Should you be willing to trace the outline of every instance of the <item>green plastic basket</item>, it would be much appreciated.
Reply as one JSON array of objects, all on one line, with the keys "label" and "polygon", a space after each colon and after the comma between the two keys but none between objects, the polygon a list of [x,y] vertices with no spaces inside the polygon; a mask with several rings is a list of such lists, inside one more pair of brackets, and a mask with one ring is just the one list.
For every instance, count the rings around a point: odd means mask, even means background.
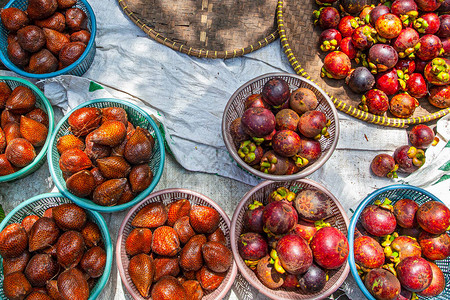
[{"label": "green plastic basket", "polygon": [[[0,224],[0,232],[7,226],[13,223],[20,223],[27,215],[33,215],[42,216],[46,209],[65,203],[69,203],[73,202],[59,193],[48,193],[46,194],[39,195],[27,200],[12,210]],[[113,249],[111,239],[108,228],[103,217],[99,213],[87,210],[86,211],[89,220],[97,224],[101,232],[107,257],[106,259],[106,263],[103,275],[99,278],[93,289],[91,290],[89,300],[96,299],[108,281],[110,275],[113,257]],[[7,299],[3,291],[3,278],[4,280],[3,272],[1,271],[0,276],[0,299]],[[4,261],[0,258],[0,263],[1,263]],[[2,264],[0,264],[1,269],[3,270]]]},{"label": "green plastic basket", "polygon": [[[88,101],[81,104],[75,108],[63,117],[58,124],[50,140],[50,151],[48,151],[48,160],[50,172],[54,182],[60,192],[81,207],[102,212],[109,213],[125,210],[133,206],[142,200],[153,191],[161,177],[163,170],[165,158],[164,141],[156,123],[145,111],[135,105],[123,100],[107,98]],[[88,199],[78,197],[69,192],[66,187],[65,181],[59,166],[59,161],[60,155],[57,150],[56,145],[58,138],[65,135],[70,134],[68,120],[69,116],[76,110],[83,107],[95,107],[99,108],[112,107],[121,107],[127,112],[129,121],[135,126],[139,126],[148,130],[155,140],[155,144],[149,165],[154,175],[153,179],[149,187],[143,191],[131,201],[124,204],[113,206],[101,206]]]},{"label": "green plastic basket", "polygon": [[53,109],[48,99],[44,95],[40,89],[30,82],[26,80],[20,78],[14,77],[0,76],[0,82],[5,82],[12,90],[18,86],[24,86],[29,88],[33,93],[36,97],[36,107],[40,108],[46,112],[48,116],[49,122],[48,131],[48,135],[44,145],[40,148],[39,152],[33,162],[27,166],[14,173],[4,176],[0,176],[0,182],[5,182],[15,180],[26,176],[32,173],[41,167],[44,163],[46,154],[50,143],[50,139],[53,132],[54,126],[54,114]]}]

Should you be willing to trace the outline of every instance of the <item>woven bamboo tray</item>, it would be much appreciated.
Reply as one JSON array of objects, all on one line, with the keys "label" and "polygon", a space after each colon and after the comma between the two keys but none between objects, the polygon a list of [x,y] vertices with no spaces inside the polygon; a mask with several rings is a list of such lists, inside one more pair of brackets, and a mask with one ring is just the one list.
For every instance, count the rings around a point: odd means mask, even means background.
[{"label": "woven bamboo tray", "polygon": [[265,46],[278,38],[278,31],[275,16],[277,0],[253,0],[249,1],[241,0],[202,0],[192,1],[170,0],[150,0],[146,1],[138,0],[118,0],[125,14],[148,35],[156,41],[173,49],[194,56],[208,58],[232,58],[252,52]]},{"label": "woven bamboo tray", "polygon": [[440,110],[432,106],[424,97],[419,100],[420,104],[412,117],[405,119],[395,118],[389,113],[383,116],[379,116],[367,113],[357,108],[361,98],[361,95],[353,93],[346,85],[343,80],[337,80],[320,77],[320,73],[326,53],[321,52],[318,47],[318,40],[321,32],[320,28],[313,25],[313,13],[318,7],[314,0],[303,0],[299,1],[289,0],[279,0],[277,7],[277,20],[282,46],[295,72],[314,82],[326,91],[335,105],[337,109],[354,117],[367,122],[385,126],[396,127],[407,127],[408,125],[422,123],[432,121],[440,118],[450,113],[450,108]]}]

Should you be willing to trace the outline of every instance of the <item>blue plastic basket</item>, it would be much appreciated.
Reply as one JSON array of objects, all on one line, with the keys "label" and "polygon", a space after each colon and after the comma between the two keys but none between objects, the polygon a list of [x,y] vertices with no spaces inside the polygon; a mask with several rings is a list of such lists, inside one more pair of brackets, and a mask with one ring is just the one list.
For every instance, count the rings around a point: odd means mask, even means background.
[{"label": "blue plastic basket", "polygon": [[[13,64],[10,60],[7,53],[7,41],[8,31],[0,21],[0,59],[5,66],[12,71],[16,72],[16,73],[29,78],[41,79],[53,77],[61,75],[72,75],[81,76],[89,69],[94,59],[96,50],[95,39],[97,28],[95,15],[91,7],[86,0],[77,0],[76,6],[85,12],[88,18],[87,26],[91,34],[90,39],[86,48],[82,55],[72,64],[63,69],[51,73],[39,74],[29,73]],[[3,8],[15,7],[25,11],[28,4],[28,0],[12,0]]]},{"label": "blue plastic basket", "polygon": [[[49,193],[45,194],[39,195],[27,200],[12,210],[0,224],[0,232],[7,226],[13,223],[20,223],[27,215],[33,215],[42,216],[46,209],[62,204],[73,202],[59,193]],[[113,257],[113,248],[108,228],[103,217],[99,213],[87,210],[86,211],[89,220],[97,224],[101,232],[107,257],[104,271],[102,276],[98,280],[94,288],[91,290],[89,300],[96,299],[106,284],[109,278],[111,270]],[[3,291],[3,268],[1,264],[3,261],[0,257],[0,299],[7,299]]]},{"label": "blue plastic basket", "polygon": [[[54,182],[60,192],[81,207],[102,212],[109,213],[125,210],[133,206],[142,200],[153,191],[160,179],[163,172],[165,157],[164,141],[156,123],[147,113],[137,106],[126,101],[109,98],[103,98],[89,101],[82,103],[64,116],[57,125],[50,140],[49,150],[47,154],[50,172]],[[69,116],[76,110],[83,107],[95,107],[99,108],[112,107],[121,107],[127,112],[129,120],[134,126],[139,126],[148,130],[154,138],[155,143],[149,165],[152,171],[154,176],[150,186],[139,194],[130,202],[114,206],[101,206],[88,199],[78,197],[69,192],[66,187],[65,181],[59,166],[59,161],[60,155],[56,148],[56,144],[59,137],[70,134],[68,120]]]},{"label": "blue plastic basket", "polygon": [[[355,229],[362,211],[367,205],[371,205],[375,200],[383,200],[387,198],[392,201],[392,205],[399,200],[406,198],[413,200],[420,206],[422,204],[429,201],[436,201],[443,202],[432,194],[420,188],[407,185],[396,184],[379,189],[370,194],[360,203],[351,220],[348,234],[348,238],[350,246],[349,258],[350,268],[352,274],[359,287],[366,297],[371,300],[376,300],[369,292],[358,274],[355,263],[353,246],[354,240]],[[450,299],[450,287],[448,284],[450,281],[450,257],[443,260],[435,261],[436,265],[440,267],[444,275],[446,283],[446,287],[440,295],[436,297],[423,297],[419,296],[420,299],[427,299],[446,300]]]}]

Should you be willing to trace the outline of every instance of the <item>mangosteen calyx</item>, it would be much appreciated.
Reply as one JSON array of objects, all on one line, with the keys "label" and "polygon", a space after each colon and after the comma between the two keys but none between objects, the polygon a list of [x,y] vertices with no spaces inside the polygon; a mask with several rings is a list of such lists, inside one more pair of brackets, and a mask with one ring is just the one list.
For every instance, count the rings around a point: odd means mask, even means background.
[{"label": "mangosteen calyx", "polygon": [[386,247],[391,245],[391,244],[394,240],[396,238],[399,236],[397,232],[393,232],[395,233],[389,234],[383,237],[383,240],[381,244],[382,247]]},{"label": "mangosteen calyx", "polygon": [[316,221],[314,223],[314,227],[318,230],[325,227],[331,227],[330,223],[325,222],[323,219],[322,220]]},{"label": "mangosteen calyx", "polygon": [[278,161],[278,160],[275,155],[271,154],[270,154],[267,156],[262,158],[260,164],[260,170],[265,173],[273,174],[276,170],[276,165]]},{"label": "mangosteen calyx", "polygon": [[393,263],[388,263],[384,265],[383,264],[382,268],[389,271],[394,275],[397,276],[397,274]]},{"label": "mangosteen calyx", "polygon": [[295,199],[296,195],[296,194],[285,187],[280,187],[278,188],[270,194],[270,198],[274,200],[275,201],[279,201],[286,200],[290,202],[291,202]]},{"label": "mangosteen calyx", "polygon": [[376,200],[374,203],[374,205],[380,206],[379,207],[390,211],[393,212],[393,206],[391,205],[392,201],[387,198],[385,198],[385,199],[382,203],[380,200]]},{"label": "mangosteen calyx", "polygon": [[282,274],[287,273],[281,265],[279,258],[275,249],[271,249],[273,250],[270,253],[270,258],[271,256],[270,263],[274,265],[274,269],[279,273]]},{"label": "mangosteen calyx", "polygon": [[245,263],[250,269],[255,270],[260,260],[244,260]]},{"label": "mangosteen calyx", "polygon": [[263,203],[260,202],[256,200],[254,202],[248,205],[248,209],[250,210],[254,210],[258,208],[259,207],[263,206]]},{"label": "mangosteen calyx", "polygon": [[305,167],[307,164],[308,166],[309,160],[299,155],[296,155],[293,157],[294,163],[296,166],[302,168],[300,167]]},{"label": "mangosteen calyx", "polygon": [[256,155],[255,152],[257,147],[254,142],[253,144],[251,141],[247,140],[247,141],[242,142],[239,148],[238,153],[239,157],[240,157],[247,163],[251,163],[256,159]]},{"label": "mangosteen calyx", "polygon": [[386,177],[389,178],[398,178],[397,172],[398,168],[398,164],[395,164],[394,168],[389,172],[387,173]]},{"label": "mangosteen calyx", "polygon": [[422,149],[418,149],[414,147],[410,147],[407,153],[408,157],[411,158],[414,165],[420,168],[425,162],[426,159],[424,151]]}]

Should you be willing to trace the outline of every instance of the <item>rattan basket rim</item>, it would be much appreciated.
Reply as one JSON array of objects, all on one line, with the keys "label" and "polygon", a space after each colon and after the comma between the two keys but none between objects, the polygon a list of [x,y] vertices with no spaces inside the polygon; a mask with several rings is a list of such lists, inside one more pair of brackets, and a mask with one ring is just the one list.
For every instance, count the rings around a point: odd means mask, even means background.
[{"label": "rattan basket rim", "polygon": [[192,56],[200,58],[214,58],[212,59],[222,58],[222,59],[239,57],[257,50],[265,46],[278,39],[279,35],[278,29],[275,30],[263,39],[256,42],[245,47],[236,49],[204,49],[189,46],[174,40],[149,27],[145,22],[138,18],[134,12],[129,9],[127,0],[118,0],[118,2],[123,11],[130,19],[134,23],[151,38],[160,43],[172,49],[186,54]]},{"label": "rattan basket rim", "polygon": [[[356,107],[336,98],[332,95],[329,95],[325,88],[323,88],[319,85],[330,97],[331,101],[338,110],[358,119],[366,122],[389,127],[397,127],[402,128],[407,127],[410,125],[418,124],[436,120],[450,113],[450,108],[446,108],[424,116],[416,117],[412,117],[404,119],[398,118],[393,118],[385,116],[380,116],[365,112]],[[286,34],[285,28],[290,26],[284,23],[283,4],[283,0],[279,0],[278,2],[276,14],[281,43],[285,53],[288,58],[291,65],[296,73],[301,75],[309,79],[314,82],[298,61],[296,55],[292,50],[290,45],[290,41]]]},{"label": "rattan basket rim", "polygon": [[[267,180],[260,183],[247,192],[242,198],[238,204],[233,215],[231,223],[230,237],[232,241],[237,240],[239,236],[237,235],[236,230],[238,229],[237,220],[241,211],[243,210],[246,203],[253,195],[257,191],[267,186],[281,182],[285,183],[288,181],[275,181]],[[271,293],[265,289],[259,289],[262,283],[256,282],[248,275],[248,267],[242,261],[240,258],[238,250],[235,243],[231,243],[232,250],[235,257],[239,257],[235,259],[235,260],[240,272],[248,282],[266,296],[272,299],[276,300],[280,299],[278,295]],[[321,184],[310,179],[300,179],[292,181],[296,182],[303,183],[313,186],[326,194],[337,206],[345,222],[345,226],[349,229],[349,225],[350,221],[343,207],[336,197],[325,187]],[[348,260],[345,264],[343,272],[337,281],[325,292],[309,300],[314,300],[326,298],[336,291],[340,287],[347,277],[350,271],[350,268]]]},{"label": "rattan basket rim", "polygon": [[[269,73],[261,75],[245,83],[235,91],[229,100],[224,110],[222,121],[222,134],[227,150],[234,160],[236,162],[243,168],[250,173],[258,177],[268,180],[279,181],[277,180],[289,181],[296,180],[308,176],[320,168],[332,155],[338,143],[340,131],[339,126],[339,120],[336,109],[329,97],[318,85],[307,79],[297,74],[279,72],[277,73]],[[227,121],[225,117],[227,112],[233,104],[233,101],[240,92],[253,83],[265,78],[275,77],[277,76],[283,76],[292,77],[304,82],[312,86],[316,89],[323,95],[325,100],[330,106],[335,122],[335,137],[329,150],[316,161],[313,164],[309,169],[297,172],[291,175],[275,175],[262,172],[253,168],[242,160],[239,156],[234,146],[234,142],[230,139],[226,133],[227,129]]]}]

